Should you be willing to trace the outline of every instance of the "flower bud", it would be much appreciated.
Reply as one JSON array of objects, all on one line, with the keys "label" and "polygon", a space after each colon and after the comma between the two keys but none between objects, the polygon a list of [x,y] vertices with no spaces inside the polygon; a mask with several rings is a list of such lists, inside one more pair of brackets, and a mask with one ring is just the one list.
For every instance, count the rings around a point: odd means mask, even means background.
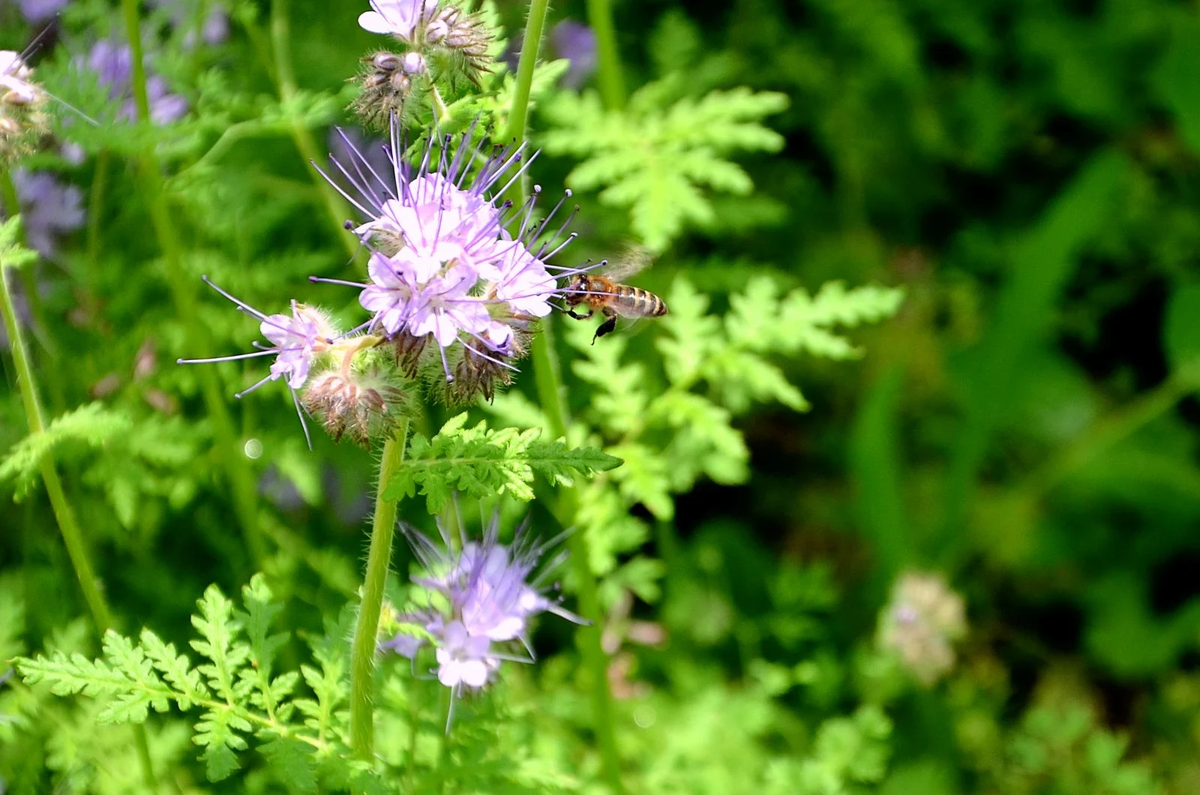
[{"label": "flower bud", "polygon": [[425,61],[421,55],[409,52],[402,56],[386,51],[380,51],[364,58],[363,62],[369,66],[359,79],[362,92],[351,105],[351,109],[370,127],[384,128],[393,114],[403,118],[407,97],[412,93],[413,84],[409,75],[424,73]]},{"label": "flower bud", "polygon": [[326,372],[313,378],[303,392],[301,400],[306,410],[320,419],[331,437],[337,442],[347,433],[352,441],[369,448],[372,438],[380,438],[391,431],[393,425],[399,420],[404,393],[398,385],[391,383],[381,373],[373,372],[362,373],[348,372],[344,370]]}]

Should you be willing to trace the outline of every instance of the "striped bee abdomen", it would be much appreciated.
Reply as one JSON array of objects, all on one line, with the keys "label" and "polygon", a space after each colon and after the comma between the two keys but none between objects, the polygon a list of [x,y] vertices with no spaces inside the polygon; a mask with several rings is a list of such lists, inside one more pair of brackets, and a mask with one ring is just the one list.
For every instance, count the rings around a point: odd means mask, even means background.
[{"label": "striped bee abdomen", "polygon": [[626,285],[616,285],[617,298],[614,302],[617,306],[620,314],[630,317],[655,317],[668,314],[668,310],[664,301],[655,294],[643,289]]}]

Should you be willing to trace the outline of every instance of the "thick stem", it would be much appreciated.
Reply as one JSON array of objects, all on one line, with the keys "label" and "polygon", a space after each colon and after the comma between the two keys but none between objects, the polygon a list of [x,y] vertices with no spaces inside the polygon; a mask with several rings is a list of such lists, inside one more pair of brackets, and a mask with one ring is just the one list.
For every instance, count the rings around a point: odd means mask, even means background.
[{"label": "thick stem", "polygon": [[[257,496],[254,476],[239,448],[235,429],[214,370],[202,367],[199,376],[204,401],[215,428],[215,440],[233,492],[234,506],[243,535],[256,568],[263,571],[266,561],[266,548],[257,521]],[[194,291],[186,276],[182,263],[182,247],[165,201],[163,180],[160,165],[152,147],[143,152],[140,164],[141,179],[157,240],[162,251],[173,304],[183,323],[189,348],[206,350],[207,332],[199,322]],[[137,0],[122,0],[123,15],[132,55],[134,97],[139,122],[145,123],[150,120],[140,37]]]},{"label": "thick stem", "polygon": [[385,443],[380,464],[375,508],[367,564],[357,622],[352,643],[350,715],[351,725],[351,746],[356,758],[371,763],[374,758],[373,676],[376,654],[377,636],[386,579],[389,570],[398,503],[384,498],[383,493],[392,476],[403,463],[408,432],[408,421],[404,420],[397,433]]},{"label": "thick stem", "polygon": [[507,137],[519,144],[526,140],[527,134],[530,96],[535,68],[538,58],[549,4],[549,0],[531,0],[520,55],[512,104],[510,111]]},{"label": "thick stem", "polygon": [[[299,119],[289,113],[290,132],[295,146],[305,162],[305,166],[322,199],[323,204],[337,234],[352,260],[359,256],[361,247],[351,235],[345,234],[344,222],[349,218],[350,209],[333,188],[320,175],[311,164],[321,162],[321,152],[311,132]],[[290,34],[286,0],[271,0],[271,43],[274,60],[274,73],[277,77],[277,89],[284,106],[289,108],[293,106],[297,91],[290,51]]]},{"label": "thick stem", "polygon": [[[92,616],[98,635],[102,637],[112,625],[112,616],[106,601],[98,586],[95,574],[88,555],[83,536],[52,459],[48,456],[41,462],[40,471],[70,561]],[[45,419],[37,394],[36,385],[21,328],[17,320],[5,269],[0,263],[0,311],[9,339],[18,385],[31,434],[35,435],[45,432]],[[157,790],[158,785],[150,758],[145,728],[136,724],[133,733],[141,762],[144,781],[151,790]]]},{"label": "thick stem", "polygon": [[598,80],[601,98],[606,110],[619,110],[624,108],[626,99],[621,63],[619,58],[610,0],[587,0],[588,21],[596,36],[598,63]]}]

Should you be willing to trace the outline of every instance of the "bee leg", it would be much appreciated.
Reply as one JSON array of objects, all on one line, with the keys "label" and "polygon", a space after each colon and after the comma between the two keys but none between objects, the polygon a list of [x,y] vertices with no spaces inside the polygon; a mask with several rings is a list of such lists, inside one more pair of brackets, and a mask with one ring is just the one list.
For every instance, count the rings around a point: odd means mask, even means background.
[{"label": "bee leg", "polygon": [[587,315],[577,313],[573,307],[566,310],[567,314],[574,319],[581,320],[590,318],[595,313],[590,307]]},{"label": "bee leg", "polygon": [[606,335],[614,331],[616,327],[617,315],[610,315],[605,322],[599,326],[593,338],[592,344],[594,344],[597,339]]}]

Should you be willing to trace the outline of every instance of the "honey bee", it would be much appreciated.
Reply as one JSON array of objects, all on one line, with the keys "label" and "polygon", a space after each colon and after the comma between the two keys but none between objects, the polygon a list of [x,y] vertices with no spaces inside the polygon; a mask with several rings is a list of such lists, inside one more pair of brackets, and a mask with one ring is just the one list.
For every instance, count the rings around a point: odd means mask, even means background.
[{"label": "honey bee", "polygon": [[[663,299],[648,290],[620,283],[620,279],[627,278],[641,270],[649,264],[649,258],[644,254],[635,252],[621,261],[603,269],[602,275],[584,272],[571,277],[566,286],[564,296],[568,315],[575,319],[588,319],[598,311],[607,319],[597,328],[593,341],[615,330],[618,317],[635,318],[659,317],[668,314],[668,308]],[[575,310],[581,305],[587,305],[587,314],[582,314]]]}]

